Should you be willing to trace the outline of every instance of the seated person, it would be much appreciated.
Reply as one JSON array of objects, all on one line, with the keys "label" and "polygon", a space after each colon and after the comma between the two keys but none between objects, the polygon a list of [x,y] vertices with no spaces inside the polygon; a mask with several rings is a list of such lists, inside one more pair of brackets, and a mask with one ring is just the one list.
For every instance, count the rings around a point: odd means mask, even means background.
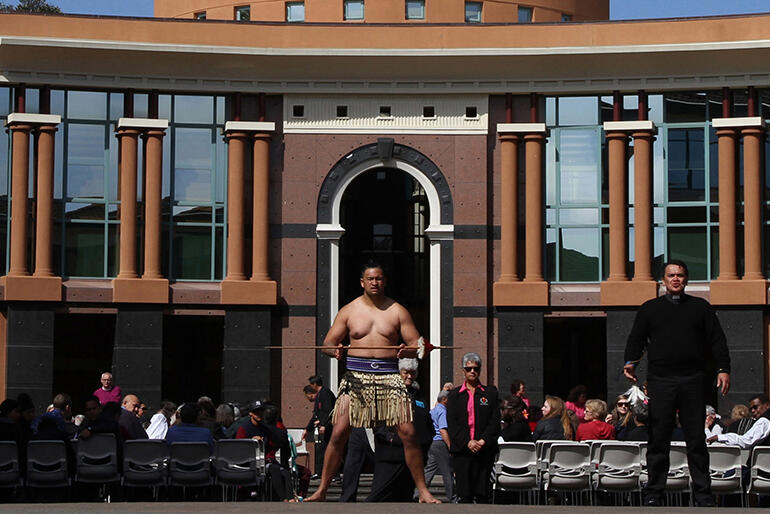
[{"label": "seated person", "polygon": [[714,435],[718,435],[722,433],[723,429],[719,422],[718,416],[714,408],[710,405],[706,405],[705,410],[705,424],[704,429],[705,433],[705,437],[708,438]]},{"label": "seated person", "polygon": [[750,407],[753,415],[757,417],[753,425],[744,435],[740,435],[733,433],[724,433],[712,436],[707,439],[707,443],[717,442],[738,446],[742,449],[752,449],[757,446],[762,446],[770,444],[770,399],[765,395],[757,395],[750,401]]},{"label": "seated person", "polygon": [[532,442],[532,434],[525,416],[526,405],[519,396],[505,398],[501,411],[502,419],[504,424],[498,442]]},{"label": "seated person", "polygon": [[593,440],[615,440],[615,428],[603,420],[607,417],[607,405],[603,400],[595,399],[585,401],[584,422],[579,425],[576,434],[576,441]]},{"label": "seated person", "polygon": [[554,396],[546,396],[542,409],[542,418],[537,424],[532,436],[532,440],[536,442],[541,439],[546,440],[572,440],[573,436],[573,428],[566,410],[564,402],[560,397]]},{"label": "seated person", "polygon": [[170,427],[166,435],[165,439],[168,444],[175,442],[206,442],[212,455],[214,451],[214,442],[211,431],[196,424],[200,414],[200,410],[197,404],[187,402],[180,409],[180,413],[181,423]]},{"label": "seated person", "polygon": [[625,441],[637,441],[648,442],[648,409],[646,404],[640,403],[632,408],[633,417],[630,425],[633,425],[622,432],[619,439]]},{"label": "seated person", "polygon": [[115,437],[118,444],[121,440],[121,434],[119,425],[114,416],[110,417],[109,413],[104,415],[102,406],[97,396],[93,395],[86,399],[84,406],[84,410],[85,418],[78,428],[77,439],[87,439],[94,433],[112,433]]}]

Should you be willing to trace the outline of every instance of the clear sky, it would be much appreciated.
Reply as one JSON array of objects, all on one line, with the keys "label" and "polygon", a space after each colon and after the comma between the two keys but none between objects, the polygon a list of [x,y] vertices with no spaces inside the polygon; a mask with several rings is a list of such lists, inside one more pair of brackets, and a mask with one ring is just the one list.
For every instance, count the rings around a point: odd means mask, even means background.
[{"label": "clear sky", "polygon": [[[770,0],[610,0],[611,12],[611,19],[659,18],[666,17],[705,16],[711,15],[770,12]],[[153,0],[47,0],[52,4],[59,6],[66,13],[115,15],[124,16],[153,16]]]}]

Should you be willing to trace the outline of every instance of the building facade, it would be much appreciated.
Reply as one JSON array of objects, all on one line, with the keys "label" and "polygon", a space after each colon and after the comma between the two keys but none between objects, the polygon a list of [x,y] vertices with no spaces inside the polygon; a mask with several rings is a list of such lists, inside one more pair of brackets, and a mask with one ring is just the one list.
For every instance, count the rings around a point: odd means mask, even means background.
[{"label": "building facade", "polygon": [[[156,405],[163,396],[183,401],[207,394],[222,402],[267,397],[280,401],[287,426],[303,426],[308,412],[300,389],[310,374],[322,374],[334,388],[340,369],[317,351],[291,348],[322,341],[338,308],[359,294],[359,267],[368,258],[378,259],[389,269],[389,293],[410,309],[420,331],[434,343],[454,348],[433,353],[420,364],[424,396],[434,397],[444,381],[460,379],[457,358],[469,350],[483,355],[487,380],[506,390],[513,378],[524,378],[535,401],[583,382],[595,397],[611,397],[627,387],[620,374],[623,347],[637,306],[656,295],[661,262],[678,257],[690,263],[690,291],[713,302],[727,333],[734,363],[733,392],[720,403],[723,409],[767,388],[767,294],[770,167],[764,121],[770,117],[769,15],[608,23],[606,2],[389,2],[387,10],[361,2],[364,19],[344,20],[348,2],[305,1],[302,20],[286,19],[296,1],[249,4],[249,21],[235,19],[235,3],[220,13],[206,1],[156,1],[156,19],[0,14],[0,113],[9,135],[0,139],[2,310],[0,382],[7,396],[29,391],[41,406],[56,392],[69,391],[77,401],[97,387],[99,373],[111,368],[119,385]],[[408,17],[421,3],[424,19]],[[477,7],[481,20],[462,18]]]}]

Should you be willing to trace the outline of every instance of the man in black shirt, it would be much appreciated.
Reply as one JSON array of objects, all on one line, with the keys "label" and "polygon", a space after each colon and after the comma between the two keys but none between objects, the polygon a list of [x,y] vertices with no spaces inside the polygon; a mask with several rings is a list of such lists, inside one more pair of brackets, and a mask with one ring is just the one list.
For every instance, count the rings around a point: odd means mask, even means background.
[{"label": "man in black shirt", "polygon": [[686,264],[681,261],[669,261],[664,268],[663,283],[667,291],[664,296],[645,302],[638,312],[626,345],[624,375],[635,383],[636,367],[646,349],[648,355],[649,441],[647,456],[649,479],[645,492],[645,503],[650,506],[659,505],[664,491],[668,472],[670,443],[677,409],[685,436],[693,493],[697,506],[714,506],[709,477],[709,462],[703,426],[703,413],[705,409],[704,384],[706,377],[706,363],[709,355],[717,364],[717,385],[723,396],[728,392],[730,383],[730,359],[724,333],[714,311],[707,301],[683,293],[689,276]]}]

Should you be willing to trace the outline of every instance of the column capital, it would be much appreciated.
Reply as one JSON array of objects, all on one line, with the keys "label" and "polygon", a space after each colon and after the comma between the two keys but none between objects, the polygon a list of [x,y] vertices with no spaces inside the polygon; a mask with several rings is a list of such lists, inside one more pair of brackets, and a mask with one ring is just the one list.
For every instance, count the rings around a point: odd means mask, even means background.
[{"label": "column capital", "polygon": [[337,224],[317,224],[316,230],[317,238],[321,240],[339,240],[345,232],[345,230],[341,225]]},{"label": "column capital", "polygon": [[622,131],[607,131],[605,136],[607,140],[628,140],[630,135],[626,132]]},{"label": "column capital", "polygon": [[6,126],[15,125],[29,125],[33,126],[38,125],[57,125],[61,123],[61,116],[59,115],[28,113],[18,113],[14,112],[9,114],[6,121]]},{"label": "column capital", "polygon": [[765,130],[764,126],[762,127],[745,127],[740,129],[741,135],[745,136],[748,135],[759,135],[763,134]]},{"label": "column capital", "polygon": [[268,141],[272,139],[272,134],[264,132],[259,132],[252,134],[252,136],[253,140],[257,141],[258,140]]},{"label": "column capital", "polygon": [[736,117],[734,118],[712,118],[712,126],[716,129],[730,128],[733,129],[745,129],[750,128],[765,129],[765,123],[763,117]]},{"label": "column capital", "polygon": [[242,131],[226,131],[223,138],[227,141],[234,139],[245,141],[249,138],[249,133]]},{"label": "column capital", "polygon": [[521,139],[520,135],[516,133],[510,133],[498,132],[498,139],[502,142],[509,142],[518,143]]},{"label": "column capital", "polygon": [[241,132],[275,132],[275,123],[273,122],[240,121],[227,121],[225,124],[225,132],[228,133],[232,131]]},{"label": "column capital", "polygon": [[137,128],[126,128],[128,127],[118,128],[116,126],[115,133],[115,137],[120,138],[126,136],[133,137],[137,137],[141,134],[141,130]]},{"label": "column capital", "polygon": [[607,132],[635,132],[644,131],[656,133],[657,129],[653,121],[649,120],[633,120],[631,121],[608,121],[603,123],[603,129]]},{"label": "column capital", "polygon": [[160,138],[164,137],[166,133],[165,129],[158,129],[152,128],[154,129],[148,129],[142,132],[141,136],[143,139],[147,139],[149,137],[160,137]]},{"label": "column capital", "polygon": [[58,126],[54,124],[43,124],[35,127],[34,130],[38,132],[43,132],[47,133],[52,134],[58,131]]},{"label": "column capital", "polygon": [[152,129],[159,130],[166,130],[169,125],[169,121],[166,119],[142,118],[119,118],[118,122],[116,126],[118,130],[127,129],[148,130]]}]

